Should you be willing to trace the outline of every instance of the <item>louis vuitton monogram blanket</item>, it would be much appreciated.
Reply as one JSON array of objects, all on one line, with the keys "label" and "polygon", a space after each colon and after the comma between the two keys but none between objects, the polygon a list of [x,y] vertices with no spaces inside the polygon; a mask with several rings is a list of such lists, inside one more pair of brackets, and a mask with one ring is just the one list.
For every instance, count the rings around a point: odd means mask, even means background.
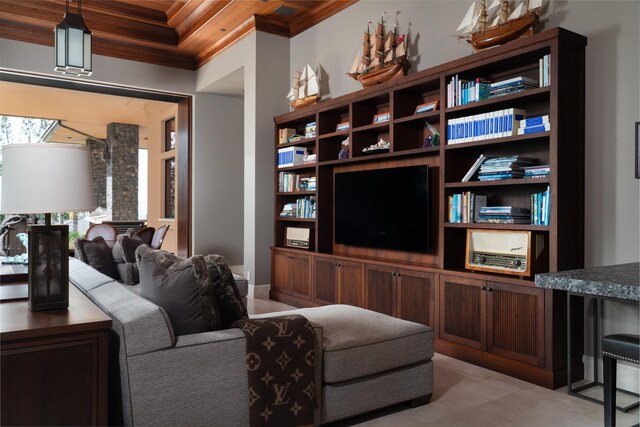
[{"label": "louis vuitton monogram blanket", "polygon": [[233,326],[241,329],[246,337],[246,357],[248,374],[250,413],[250,423],[251,427],[266,426],[301,426],[314,425],[314,410],[317,406],[314,373],[315,356],[314,351],[315,334],[311,325],[305,317],[298,315],[283,316],[257,319],[238,320]]}]

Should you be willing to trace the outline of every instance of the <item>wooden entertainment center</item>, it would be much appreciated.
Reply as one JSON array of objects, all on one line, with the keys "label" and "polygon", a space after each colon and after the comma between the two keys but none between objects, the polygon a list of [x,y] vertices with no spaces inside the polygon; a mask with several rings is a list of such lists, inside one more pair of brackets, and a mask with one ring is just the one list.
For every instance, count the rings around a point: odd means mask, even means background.
[{"label": "wooden entertainment center", "polygon": [[[304,147],[308,153],[317,155],[314,163],[283,167],[275,163],[274,242],[271,261],[271,298],[299,307],[339,303],[359,306],[431,326],[435,332],[435,351],[550,388],[566,385],[566,293],[535,287],[533,278],[494,273],[480,273],[464,269],[467,229],[531,231],[543,240],[550,272],[584,267],[584,195],[585,37],[557,27],[547,31],[409,75],[405,77],[275,117],[275,152],[285,147]],[[342,245],[335,242],[334,179],[336,173],[428,164],[430,173],[430,251],[418,253]],[[479,190],[502,205],[528,207],[531,195],[550,188],[550,225],[455,223],[447,221],[449,196],[458,192]],[[527,116],[549,115],[550,131],[447,145],[447,123],[452,119],[508,108],[526,109]],[[522,76],[538,79],[540,59],[551,54],[549,85],[447,108],[447,85],[456,74],[496,81]],[[535,158],[540,165],[550,164],[550,176],[542,178],[460,182],[479,155],[498,156],[520,155]],[[311,218],[280,217],[284,205],[304,198],[315,198],[316,216]],[[293,172],[302,177],[316,177],[315,189],[279,191],[280,172]],[[288,247],[286,238],[287,228],[310,228],[310,244],[307,250]],[[280,144],[280,130],[288,128],[304,133],[306,124],[316,122],[316,136]],[[382,138],[391,143],[387,153],[365,155],[362,150]],[[440,146],[422,147],[430,133],[425,121],[440,131]],[[437,110],[414,114],[418,105],[438,101]],[[339,159],[340,145],[347,136],[350,142],[349,158]],[[374,124],[374,115],[390,112],[390,121]],[[582,328],[576,328],[575,345],[582,344]],[[582,325],[582,312],[576,311],[573,323]],[[573,372],[582,372],[581,360],[575,359]],[[348,130],[336,131],[338,124],[349,122]]]}]

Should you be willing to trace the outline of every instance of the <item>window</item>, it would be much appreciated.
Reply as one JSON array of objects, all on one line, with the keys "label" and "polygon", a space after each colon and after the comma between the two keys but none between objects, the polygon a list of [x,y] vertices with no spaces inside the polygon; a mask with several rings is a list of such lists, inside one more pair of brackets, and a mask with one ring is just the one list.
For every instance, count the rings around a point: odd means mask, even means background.
[{"label": "window", "polygon": [[164,122],[165,132],[165,151],[175,150],[176,146],[176,122],[175,117]]}]

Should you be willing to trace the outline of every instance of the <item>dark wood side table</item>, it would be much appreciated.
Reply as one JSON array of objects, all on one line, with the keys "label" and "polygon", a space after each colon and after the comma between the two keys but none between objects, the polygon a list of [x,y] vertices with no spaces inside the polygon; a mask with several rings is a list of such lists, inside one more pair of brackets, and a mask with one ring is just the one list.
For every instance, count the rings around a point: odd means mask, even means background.
[{"label": "dark wood side table", "polygon": [[108,421],[107,415],[108,349],[108,333],[112,320],[76,288],[69,285],[69,309],[31,313],[25,300],[0,303],[1,408],[0,425],[106,425]]}]

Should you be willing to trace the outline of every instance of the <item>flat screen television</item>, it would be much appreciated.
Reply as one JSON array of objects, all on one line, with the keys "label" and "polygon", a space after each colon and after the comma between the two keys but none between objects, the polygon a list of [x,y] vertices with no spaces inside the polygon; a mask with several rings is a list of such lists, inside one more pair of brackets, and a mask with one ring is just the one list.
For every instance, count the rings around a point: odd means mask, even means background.
[{"label": "flat screen television", "polygon": [[430,247],[430,202],[429,169],[427,165],[336,173],[334,186],[335,228],[335,241],[339,244],[415,252],[428,252]]}]

